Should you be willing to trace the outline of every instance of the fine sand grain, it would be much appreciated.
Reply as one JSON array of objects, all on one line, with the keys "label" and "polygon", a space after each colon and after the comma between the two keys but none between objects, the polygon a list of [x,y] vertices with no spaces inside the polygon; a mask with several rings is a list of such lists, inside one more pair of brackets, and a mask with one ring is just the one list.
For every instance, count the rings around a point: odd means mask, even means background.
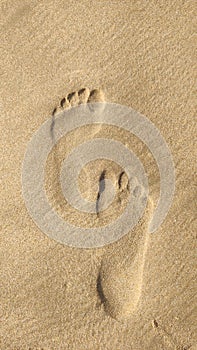
[{"label": "fine sand grain", "polygon": [[[128,0],[98,1],[29,0],[19,1],[1,0],[0,5],[1,38],[0,43],[0,103],[2,140],[1,145],[1,229],[0,252],[1,265],[0,280],[0,350],[178,350],[197,349],[196,324],[196,258],[195,254],[196,234],[196,148],[195,55],[196,47],[195,24],[195,1],[170,1],[132,1]],[[155,233],[148,233],[148,226],[159,197],[160,185],[158,168],[150,151],[137,137],[122,129],[108,125],[86,125],[65,135],[49,154],[45,169],[45,188],[49,202],[62,218],[81,227],[100,227],[116,219],[126,209],[130,189],[128,177],[120,165],[106,159],[89,162],[80,172],[78,185],[83,197],[96,202],[96,213],[92,214],[79,212],[65,201],[59,183],[59,174],[65,155],[82,142],[100,137],[120,141],[135,153],[141,161],[147,174],[150,192],[145,213],[134,229],[117,241],[101,248],[89,249],[72,248],[51,239],[37,227],[28,212],[22,195],[21,172],[24,156],[29,140],[44,122],[51,118],[51,136],[53,140],[57,114],[82,105],[89,109],[95,101],[101,114],[106,101],[128,106],[146,116],[160,131],[172,152],[176,173],[176,185],[173,203],[165,220]],[[105,199],[105,182],[111,180],[116,191],[113,204],[103,211],[99,211]],[[136,182],[131,189],[136,196],[141,195]]]}]

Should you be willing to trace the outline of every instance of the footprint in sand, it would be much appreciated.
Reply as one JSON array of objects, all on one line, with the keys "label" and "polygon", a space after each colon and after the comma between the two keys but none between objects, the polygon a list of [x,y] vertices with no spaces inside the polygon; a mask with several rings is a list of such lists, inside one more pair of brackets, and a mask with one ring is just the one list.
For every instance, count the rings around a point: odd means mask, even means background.
[{"label": "footprint in sand", "polygon": [[[141,295],[143,279],[143,272],[149,234],[148,231],[148,226],[153,210],[153,204],[149,198],[143,218],[133,231],[132,238],[124,237],[113,245],[106,247],[106,251],[104,254],[98,276],[97,285],[97,291],[100,302],[106,313],[116,320],[123,320],[129,317],[137,308],[139,300]],[[139,192],[139,188],[135,188],[134,191]]]},{"label": "footprint in sand", "polygon": [[[144,264],[147,247],[148,237],[148,225],[152,215],[153,208],[153,204],[149,198],[147,207],[143,218],[134,229],[131,235],[124,237],[112,245],[106,246],[99,271],[96,286],[99,303],[104,309],[107,314],[116,319],[124,319],[131,315],[136,310],[140,297],[142,288]],[[53,118],[64,109],[87,103],[92,109],[91,103],[97,102],[105,102],[104,91],[95,89],[91,91],[86,87],[80,90],[69,94],[61,100],[59,104],[53,111]],[[130,182],[125,172],[116,169],[115,173],[116,191],[116,212],[120,211],[124,206],[130,190],[132,191],[135,198],[139,197],[143,197],[143,192],[136,180],[132,178]],[[98,208],[103,194],[105,190],[105,180],[106,170],[103,169],[100,173],[98,190],[96,202],[98,221],[100,220],[102,225],[102,214]],[[53,132],[54,122],[54,118],[51,125],[51,132]],[[103,107],[103,103],[101,105],[101,112]]]},{"label": "footprint in sand", "polygon": [[63,110],[67,108],[70,108],[79,105],[89,103],[89,104],[93,103],[102,102],[101,106],[105,101],[104,92],[100,89],[94,89],[90,91],[89,88],[83,88],[78,91],[73,92],[69,93],[66,97],[62,98],[58,106],[55,107],[52,114],[54,116]]},{"label": "footprint in sand", "polygon": [[[90,109],[96,108],[101,110],[100,111],[101,113],[104,107],[105,98],[104,93],[101,89],[94,89],[90,91],[89,88],[82,88],[82,89],[70,93],[61,99],[58,105],[53,109],[52,116],[51,128],[50,129],[52,139],[54,140],[55,117],[64,110],[67,109],[81,105],[87,105],[87,102]],[[97,103],[97,105],[94,104]]]}]

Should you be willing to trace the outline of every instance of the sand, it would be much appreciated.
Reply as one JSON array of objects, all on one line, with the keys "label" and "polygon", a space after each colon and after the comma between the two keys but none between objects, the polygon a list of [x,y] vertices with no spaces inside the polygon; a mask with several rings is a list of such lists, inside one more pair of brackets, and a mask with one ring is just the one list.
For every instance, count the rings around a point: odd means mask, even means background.
[{"label": "sand", "polygon": [[[193,350],[197,348],[196,327],[196,261],[195,256],[196,228],[195,137],[196,133],[195,70],[195,5],[194,1],[91,1],[84,0],[77,2],[57,0],[41,1],[2,1],[0,5],[1,40],[0,44],[1,56],[0,102],[2,142],[1,180],[1,235],[0,252],[1,256],[0,293],[1,307],[0,348],[12,350],[57,350],[153,350],[166,349]],[[62,215],[71,221],[86,226],[103,224],[117,217],[125,208],[128,197],[127,176],[120,178],[121,168],[112,162],[101,161],[87,165],[80,174],[79,185],[81,191],[87,198],[96,200],[98,181],[104,168],[116,186],[116,195],[113,207],[94,219],[67,208],[66,215],[61,192],[56,181],[66,145],[68,151],[80,141],[100,136],[125,142],[142,161],[149,177],[150,195],[144,216],[136,227],[118,241],[104,247],[92,249],[83,249],[68,247],[50,238],[38,228],[27,211],[22,193],[21,170],[28,141],[43,123],[62,108],[72,108],[80,103],[105,101],[128,106],[146,116],[160,131],[171,151],[176,169],[176,188],[172,205],[165,220],[154,234],[148,233],[148,225],[159,194],[159,173],[151,153],[141,141],[127,135],[124,130],[99,125],[83,128],[64,137],[50,155],[46,168],[46,188],[51,205]]]}]

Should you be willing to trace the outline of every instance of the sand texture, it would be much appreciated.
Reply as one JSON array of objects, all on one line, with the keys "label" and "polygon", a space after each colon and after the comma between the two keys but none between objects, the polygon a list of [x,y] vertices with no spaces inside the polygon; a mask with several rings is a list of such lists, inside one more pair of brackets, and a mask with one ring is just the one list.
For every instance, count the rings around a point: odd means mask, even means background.
[{"label": "sand texture", "polygon": [[[0,257],[0,350],[197,350],[196,323],[196,220],[196,96],[195,92],[196,70],[195,2],[187,0],[114,1],[26,0],[20,1],[0,0],[0,75],[1,149],[1,201],[0,220],[1,224]],[[148,233],[148,227],[160,193],[160,178],[157,165],[150,150],[135,136],[120,128],[101,124],[83,126],[65,135],[55,146],[48,157],[45,170],[45,188],[50,204],[63,219],[82,228],[106,225],[123,213],[128,202],[130,188],[128,177],[118,163],[104,159],[90,162],[82,170],[77,182],[83,197],[96,202],[96,212],[92,214],[79,212],[66,203],[59,185],[59,177],[65,154],[81,143],[98,138],[114,139],[121,142],[134,152],[141,161],[148,176],[149,196],[145,213],[135,228],[114,243],[93,249],[80,249],[59,243],[42,232],[29,215],[22,193],[21,170],[28,142],[41,125],[50,118],[52,139],[57,116],[61,113],[83,105],[87,108],[92,108],[94,102],[98,102],[96,113],[104,113],[104,102],[111,102],[131,107],[149,119],[157,127],[169,146],[174,162],[176,177],[176,186],[173,202],[165,220],[155,233]],[[99,183],[106,178],[111,180],[116,192],[112,205],[104,211],[99,211],[105,201],[105,191]],[[137,196],[140,188],[135,182],[132,192]]]}]

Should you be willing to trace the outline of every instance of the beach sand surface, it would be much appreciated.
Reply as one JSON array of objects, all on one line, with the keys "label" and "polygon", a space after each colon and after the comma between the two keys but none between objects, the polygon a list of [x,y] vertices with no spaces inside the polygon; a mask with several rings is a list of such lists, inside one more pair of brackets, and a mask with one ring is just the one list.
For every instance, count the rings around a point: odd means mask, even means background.
[{"label": "beach sand surface", "polygon": [[[0,0],[1,39],[0,44],[0,78],[1,146],[1,189],[0,294],[1,306],[0,349],[7,350],[176,350],[197,349],[196,326],[196,258],[195,254],[196,232],[196,184],[195,149],[196,123],[195,74],[196,70],[195,55],[196,42],[195,31],[195,2],[179,0],[143,1],[100,1],[26,0],[20,1]],[[46,167],[46,188],[51,205],[66,218],[85,226],[91,225],[92,219],[69,209],[65,212],[60,191],[57,187],[56,178],[66,146],[69,151],[81,142],[96,137],[107,137],[122,141],[141,159],[149,178],[150,196],[144,216],[137,226],[121,239],[107,246],[93,249],[83,249],[68,247],[50,238],[38,228],[27,211],[22,193],[21,170],[28,142],[41,125],[49,118],[62,99],[72,92],[77,93],[69,96],[72,105],[78,104],[78,91],[85,88],[83,97],[85,102],[106,101],[128,106],[144,115],[157,127],[169,146],[174,162],[176,174],[176,187],[172,205],[165,220],[155,233],[149,234],[147,229],[153,210],[159,197],[159,172],[152,154],[141,141],[122,130],[108,126],[88,126],[65,136],[49,158]],[[104,168],[116,186],[121,172],[120,167],[112,162],[99,161],[86,166],[80,174],[79,186],[85,197],[95,201],[99,178]],[[101,215],[99,224],[115,219],[125,208],[128,199],[127,178],[123,175],[113,209],[107,213]],[[98,89],[97,93],[88,96],[93,89]]]}]

